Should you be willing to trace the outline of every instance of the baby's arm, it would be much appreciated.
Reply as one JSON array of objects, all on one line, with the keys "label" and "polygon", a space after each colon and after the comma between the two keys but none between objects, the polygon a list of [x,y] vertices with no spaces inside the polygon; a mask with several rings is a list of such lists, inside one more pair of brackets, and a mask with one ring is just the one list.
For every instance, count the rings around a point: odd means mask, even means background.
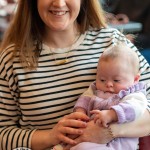
[{"label": "baby's arm", "polygon": [[88,110],[89,104],[93,95],[94,95],[94,91],[93,93],[94,89],[94,83],[92,83],[89,87],[78,99],[74,107],[74,111],[80,112],[84,112],[82,113],[86,114]]},{"label": "baby's arm", "polygon": [[111,106],[112,109],[114,109],[118,117],[118,123],[122,123],[129,122],[134,120],[140,116],[145,112],[147,105],[147,101],[146,97],[143,93],[139,92],[140,93],[133,93],[124,97],[120,102],[118,105]]},{"label": "baby's arm", "polygon": [[99,124],[100,126],[101,124],[105,127],[109,127],[108,126],[109,123],[118,121],[118,118],[116,113],[115,110],[111,109],[109,110],[101,110],[103,111],[97,110],[93,110],[89,112],[94,115],[93,118],[94,116],[93,120],[94,118],[94,122]]},{"label": "baby's arm", "polygon": [[101,110],[103,111],[97,110],[93,110],[92,109],[91,114],[94,114],[94,121],[99,124],[101,124],[105,127],[108,127],[108,124],[112,122],[116,122],[121,123],[129,122],[134,120],[143,114],[146,109],[147,103],[146,96],[142,93],[138,92],[140,93],[133,93],[125,97],[121,100],[119,104],[112,106],[111,107],[109,110]]},{"label": "baby's arm", "polygon": [[80,112],[86,114],[86,110],[85,109],[81,107],[78,107],[73,110],[76,112]]}]

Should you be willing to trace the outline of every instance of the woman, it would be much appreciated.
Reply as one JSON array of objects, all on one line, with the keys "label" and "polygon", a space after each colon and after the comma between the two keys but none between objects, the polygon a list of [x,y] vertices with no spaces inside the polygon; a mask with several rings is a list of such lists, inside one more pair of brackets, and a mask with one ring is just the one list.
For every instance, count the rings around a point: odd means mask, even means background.
[{"label": "woman", "polygon": [[[107,143],[115,137],[137,137],[147,135],[150,131],[149,127],[150,119],[148,111],[138,121],[121,125],[114,124],[107,128],[96,126],[92,121],[87,123],[88,117],[80,113],[74,113],[70,114],[75,103],[79,95],[84,92],[95,79],[97,62],[103,50],[117,41],[126,38],[116,30],[107,28],[102,10],[97,0],[48,0],[41,0],[33,1],[27,0],[25,1],[19,1],[16,13],[9,28],[5,34],[1,47],[0,64],[0,96],[1,94],[0,105],[1,110],[0,117],[0,150],[11,150],[15,148],[22,147],[30,148],[33,150],[45,150],[61,142],[64,142],[73,145],[85,141],[90,141],[96,143]],[[138,53],[141,64],[140,69],[142,75],[141,79],[148,85],[148,81],[150,77],[150,70],[149,66],[145,60],[131,43],[127,41],[128,45]],[[66,134],[75,134],[80,136],[74,140],[70,139]],[[142,124],[143,131],[139,130]]]}]

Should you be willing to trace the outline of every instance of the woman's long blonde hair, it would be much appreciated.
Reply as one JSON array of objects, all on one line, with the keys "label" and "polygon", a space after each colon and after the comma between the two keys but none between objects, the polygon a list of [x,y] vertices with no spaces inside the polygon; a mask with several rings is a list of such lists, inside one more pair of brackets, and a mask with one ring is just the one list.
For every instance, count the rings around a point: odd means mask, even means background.
[{"label": "woman's long blonde hair", "polygon": [[[12,44],[14,44],[14,48],[13,55],[14,53],[14,56],[19,49],[19,54],[20,60],[24,65],[25,63],[25,67],[34,68],[37,66],[37,61],[39,57],[40,53],[42,49],[42,35],[44,35],[44,32],[45,26],[38,13],[37,6],[37,0],[18,0],[17,9],[14,15],[9,27],[5,33],[2,41],[0,50],[2,51],[3,50],[7,47]],[[98,0],[81,0],[81,8],[79,14],[77,18],[77,21],[80,26],[80,32],[83,33],[91,27],[96,28],[106,27],[106,23],[103,10]]]}]

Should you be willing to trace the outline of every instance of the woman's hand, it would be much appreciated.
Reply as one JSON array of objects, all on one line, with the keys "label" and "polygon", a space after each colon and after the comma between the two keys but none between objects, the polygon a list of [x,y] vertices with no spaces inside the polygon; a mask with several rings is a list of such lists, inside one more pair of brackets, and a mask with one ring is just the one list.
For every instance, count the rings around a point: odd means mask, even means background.
[{"label": "woman's hand", "polygon": [[[90,142],[94,143],[105,144],[111,141],[112,139],[112,135],[111,135],[109,130],[107,129],[109,128],[105,128],[94,123],[93,119],[92,121],[91,121],[87,123],[87,127],[83,129],[83,134],[82,134],[78,137],[75,139],[73,140],[75,140],[77,144],[83,142]],[[71,149],[70,148],[74,145],[67,145],[65,148],[65,150]]]},{"label": "woman's hand", "polygon": [[69,144],[74,144],[72,145],[76,144],[76,141],[75,141],[68,136],[66,136],[71,134],[76,135],[81,135],[83,134],[83,130],[87,125],[87,123],[85,122],[89,121],[89,117],[88,116],[84,114],[79,112],[74,112],[76,113],[72,113],[63,117],[55,126],[52,130],[53,139],[56,139],[53,142],[54,145],[59,144],[57,143],[63,142]]},{"label": "woman's hand", "polygon": [[53,129],[49,130],[36,130],[33,135],[32,138],[31,144],[32,150],[43,150],[49,148],[62,142],[69,144],[75,144],[77,143],[66,135],[71,134],[79,136],[83,133],[83,129],[87,126],[87,123],[85,122],[89,121],[89,117],[88,116],[84,114],[79,112],[74,112],[76,113],[73,113],[63,117],[55,126]]},{"label": "woman's hand", "polygon": [[78,143],[83,142],[90,142],[102,144],[105,144],[111,141],[112,139],[112,137],[108,129],[109,128],[105,128],[94,123],[93,119],[92,121],[88,122],[87,127],[83,129],[83,134],[81,135],[76,139],[74,140]]}]

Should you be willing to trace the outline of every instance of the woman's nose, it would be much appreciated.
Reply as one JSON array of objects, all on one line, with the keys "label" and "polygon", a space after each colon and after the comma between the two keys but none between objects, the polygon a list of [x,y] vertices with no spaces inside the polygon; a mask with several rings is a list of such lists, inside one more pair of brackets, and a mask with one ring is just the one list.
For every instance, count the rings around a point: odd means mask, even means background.
[{"label": "woman's nose", "polygon": [[53,6],[58,7],[62,7],[66,5],[65,0],[53,0]]}]

